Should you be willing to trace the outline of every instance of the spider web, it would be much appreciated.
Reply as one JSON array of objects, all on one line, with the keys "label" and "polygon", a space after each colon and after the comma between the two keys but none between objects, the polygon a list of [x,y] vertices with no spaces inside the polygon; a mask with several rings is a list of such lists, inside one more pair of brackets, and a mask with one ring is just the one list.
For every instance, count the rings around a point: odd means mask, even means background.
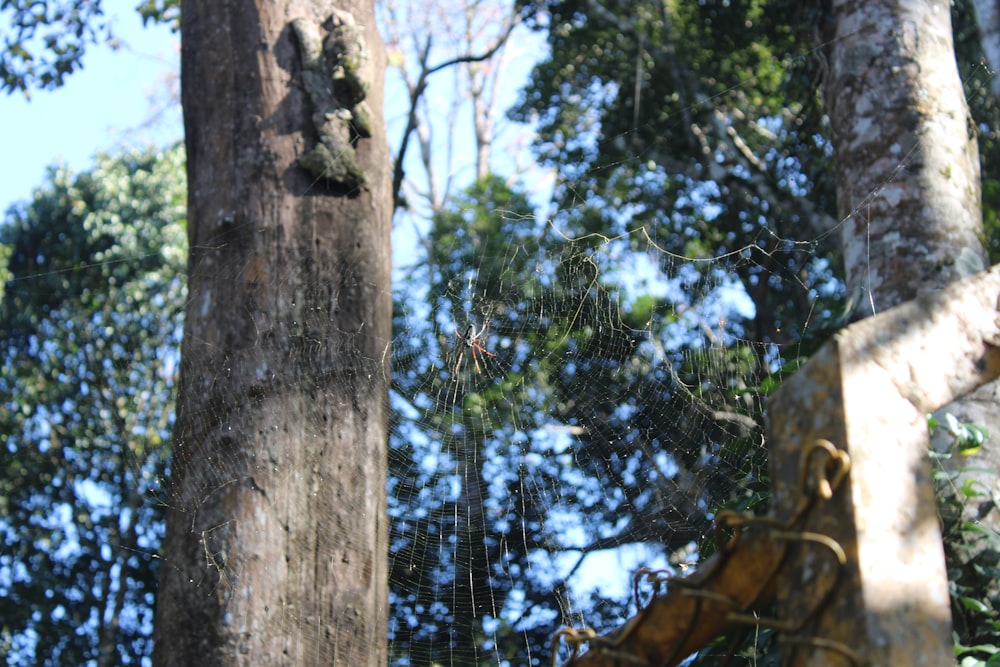
[{"label": "spider web", "polygon": [[[712,553],[712,517],[723,508],[766,511],[768,485],[761,416],[768,392],[846,320],[846,308],[833,247],[842,220],[811,228],[800,211],[775,212],[748,196],[746,209],[737,213],[742,242],[704,242],[707,228],[724,225],[719,185],[677,182],[647,163],[647,152],[638,147],[629,160],[599,167],[637,172],[634,199],[615,200],[573,183],[561,183],[552,215],[543,218],[496,181],[482,186],[435,217],[411,260],[397,277],[390,448],[390,663],[394,665],[529,665],[567,658],[566,648],[551,645],[552,632],[565,625],[607,632],[634,614],[644,594],[633,582],[640,567],[682,573]],[[794,160],[782,162],[780,121],[760,131],[775,138],[773,148],[757,147],[784,190],[804,199],[812,196]],[[650,219],[643,208],[666,191],[675,197],[676,215]],[[970,95],[983,90],[990,72],[978,67],[966,75]],[[878,178],[872,197],[916,156],[919,148]],[[629,144],[638,133],[630,130],[602,140]],[[798,124],[821,126],[803,108]],[[601,154],[601,143],[579,149]],[[741,85],[725,91],[739,100]]]},{"label": "spider web", "polygon": [[[401,288],[408,296],[409,284],[429,285],[426,301],[400,298],[394,352],[390,485],[393,664],[534,664],[547,659],[546,639],[563,623],[608,630],[633,612],[631,576],[639,566],[676,569],[698,560],[700,544],[710,530],[713,513],[723,507],[756,508],[766,487],[760,415],[763,384],[782,366],[778,347],[742,337],[747,304],[730,265],[748,262],[740,253],[698,264],[666,253],[642,230],[616,237],[565,238],[553,225],[510,210],[496,210],[499,226],[487,237],[458,237],[451,246],[434,241],[434,257],[447,257],[473,247],[469,261],[454,265],[422,261]],[[464,332],[471,328],[483,350],[474,361]]]}]

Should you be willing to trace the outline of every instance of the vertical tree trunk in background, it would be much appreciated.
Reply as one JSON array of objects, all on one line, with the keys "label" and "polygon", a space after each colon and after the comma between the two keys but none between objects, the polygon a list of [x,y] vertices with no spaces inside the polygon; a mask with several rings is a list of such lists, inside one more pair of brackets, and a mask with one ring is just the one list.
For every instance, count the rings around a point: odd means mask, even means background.
[{"label": "vertical tree trunk in background", "polygon": [[906,302],[921,292],[936,290],[986,267],[983,249],[978,149],[955,59],[948,1],[900,0],[873,3],[862,0],[834,1],[835,33],[825,36],[829,69],[824,89],[836,151],[838,202],[849,294],[855,319]]},{"label": "vertical tree trunk in background", "polygon": [[[818,458],[810,448],[817,439],[830,440],[850,455],[851,467],[843,489],[811,517],[802,534],[822,535],[844,549],[847,563],[838,566],[831,549],[806,541],[796,546],[778,588],[782,619],[797,629],[786,643],[785,665],[847,665],[847,651],[874,665],[940,665],[953,663],[947,577],[929,461],[926,417],[928,388],[920,384],[943,360],[929,342],[920,355],[905,355],[906,380],[892,377],[882,351],[909,340],[922,340],[917,328],[932,316],[912,303],[906,318],[878,317],[878,313],[944,287],[984,268],[978,152],[954,55],[948,2],[836,0],[832,3],[832,31],[823,38],[829,66],[824,93],[833,133],[847,282],[855,319],[875,314],[866,326],[843,331],[773,396],[769,419],[774,505],[788,516],[800,498],[804,463]],[[834,587],[825,604],[817,595]]]},{"label": "vertical tree trunk in background", "polygon": [[185,330],[166,535],[156,617],[154,662],[158,665],[384,665],[386,661],[387,585],[387,530],[385,510],[387,366],[391,311],[389,161],[381,112],[384,56],[370,1],[224,0],[182,3],[182,75],[189,186],[189,301]]}]

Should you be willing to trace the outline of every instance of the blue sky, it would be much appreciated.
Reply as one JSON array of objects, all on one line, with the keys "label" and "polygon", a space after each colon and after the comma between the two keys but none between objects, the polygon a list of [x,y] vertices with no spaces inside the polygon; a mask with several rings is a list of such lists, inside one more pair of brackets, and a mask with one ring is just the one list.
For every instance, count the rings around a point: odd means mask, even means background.
[{"label": "blue sky", "polygon": [[5,159],[0,170],[0,214],[16,201],[28,200],[33,189],[45,183],[45,170],[51,164],[66,163],[76,172],[91,167],[94,154],[101,151],[116,152],[130,146],[163,145],[182,138],[180,107],[174,104],[154,122],[148,123],[167,100],[169,78],[179,71],[179,38],[164,26],[143,27],[135,8],[139,0],[104,0],[105,14],[113,19],[113,29],[124,45],[118,52],[104,46],[89,46],[84,58],[84,68],[68,77],[66,85],[53,91],[33,91],[29,101],[20,93],[0,94],[0,118],[2,122]]},{"label": "blue sky", "polygon": [[[76,172],[90,169],[96,152],[120,153],[124,148],[151,145],[163,146],[183,138],[180,104],[168,105],[171,78],[176,86],[179,69],[179,37],[163,25],[143,27],[135,6],[139,0],[103,0],[106,15],[112,19],[114,32],[124,45],[116,52],[103,45],[89,46],[81,69],[71,75],[61,89],[33,91],[30,100],[20,93],[0,94],[0,118],[2,122],[6,161],[0,171],[0,215],[14,202],[28,200],[34,188],[43,185],[47,166],[65,163]],[[508,59],[501,109],[513,103],[536,58],[545,51],[543,38],[522,29],[509,49],[515,54]],[[395,150],[405,120],[406,94],[396,73],[387,74],[387,116],[390,146]],[[510,147],[518,139],[509,134],[499,137],[493,148],[498,173],[510,174],[524,146]],[[445,72],[434,75],[427,93],[435,108],[448,108],[453,82]],[[448,118],[438,119],[437,136],[466,134],[471,142],[471,119],[461,116],[458,127],[447,127]],[[462,155],[449,168],[458,172],[462,185],[471,179],[472,155]],[[422,171],[416,159],[416,144],[407,159],[407,176],[420,178]],[[510,129],[511,125],[498,118],[501,127]]]}]

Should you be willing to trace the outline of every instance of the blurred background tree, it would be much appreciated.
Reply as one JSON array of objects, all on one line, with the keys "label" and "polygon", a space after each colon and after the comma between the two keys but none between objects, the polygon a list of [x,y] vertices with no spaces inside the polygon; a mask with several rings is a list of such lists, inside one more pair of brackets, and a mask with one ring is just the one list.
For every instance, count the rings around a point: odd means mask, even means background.
[{"label": "blurred background tree", "polygon": [[98,156],[93,170],[74,176],[64,169],[52,170],[49,183],[36,191],[30,203],[8,210],[0,239],[7,252],[7,278],[0,315],[3,372],[0,376],[0,432],[5,434],[0,456],[3,547],[0,556],[0,639],[9,664],[138,664],[150,651],[157,560],[155,554],[163,529],[159,486],[166,469],[173,415],[173,395],[186,280],[184,151],[174,148],[162,152],[142,151],[116,157]]}]

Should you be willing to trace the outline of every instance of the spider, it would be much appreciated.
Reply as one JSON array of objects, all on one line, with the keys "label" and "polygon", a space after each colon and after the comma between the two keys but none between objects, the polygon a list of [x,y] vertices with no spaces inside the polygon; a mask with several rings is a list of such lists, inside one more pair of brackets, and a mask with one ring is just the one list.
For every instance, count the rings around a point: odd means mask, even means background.
[{"label": "spider", "polygon": [[491,357],[497,356],[483,347],[482,342],[487,339],[486,330],[488,325],[484,323],[483,327],[476,333],[474,325],[470,323],[466,329],[464,335],[455,328],[455,334],[458,340],[463,347],[460,352],[455,366],[453,371],[457,374],[461,365],[466,349],[468,349],[473,360],[477,373],[481,372],[478,355],[477,352]]}]

